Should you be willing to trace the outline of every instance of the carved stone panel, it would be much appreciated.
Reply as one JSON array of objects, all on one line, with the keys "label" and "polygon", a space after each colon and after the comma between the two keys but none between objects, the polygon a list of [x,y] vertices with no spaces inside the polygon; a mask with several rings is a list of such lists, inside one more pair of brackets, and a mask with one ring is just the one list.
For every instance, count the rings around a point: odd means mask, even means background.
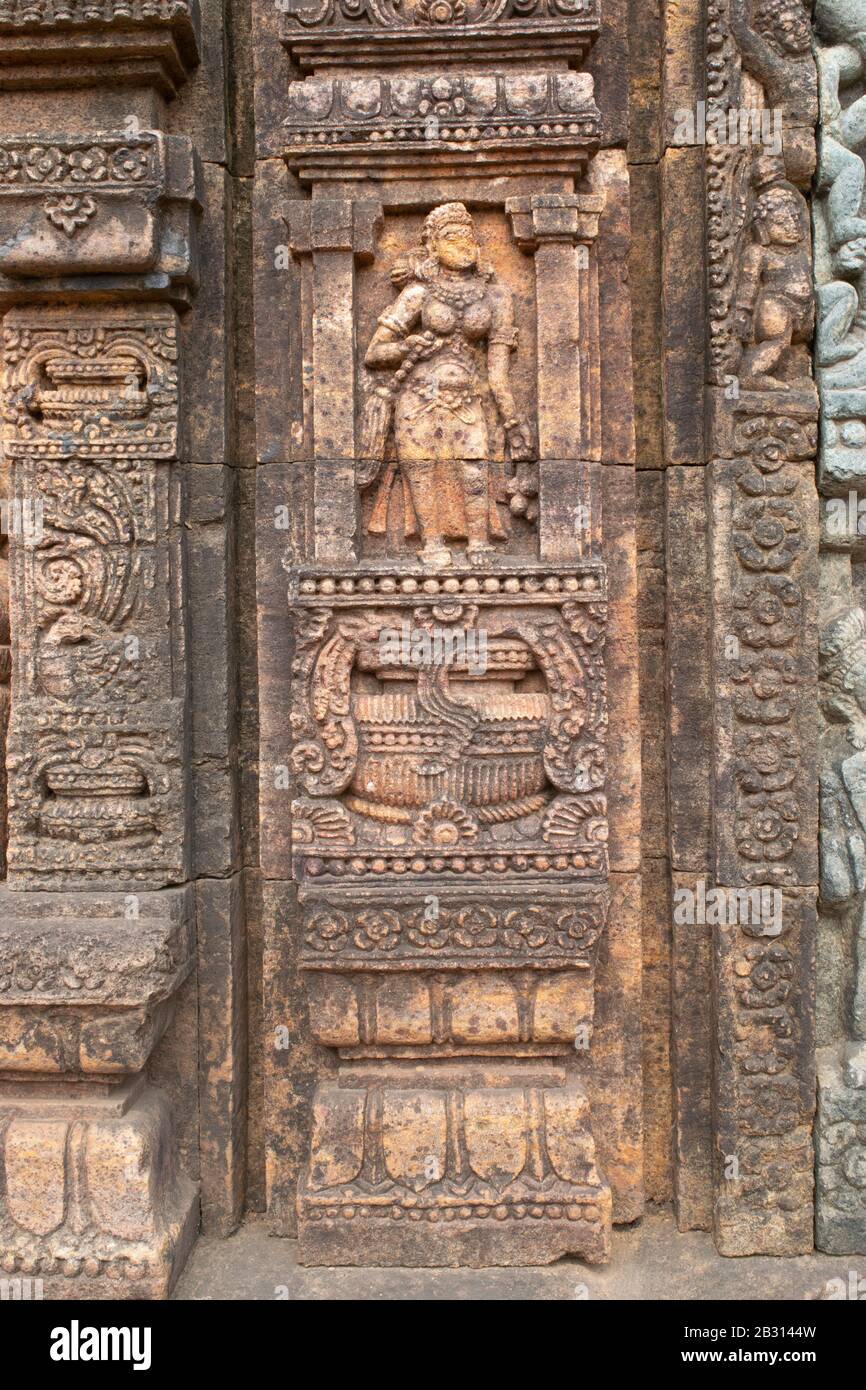
[{"label": "carved stone panel", "polygon": [[[85,276],[94,272],[147,276],[152,292],[161,288],[182,298],[197,278],[195,212],[199,199],[198,174],[191,142],[183,137],[144,132],[131,136],[122,131],[113,135],[38,135],[6,138],[0,150],[0,302],[13,300],[24,291],[32,298],[37,277],[44,296],[56,294],[55,277]],[[99,285],[79,283],[80,298],[99,293]]]},{"label": "carved stone panel", "polygon": [[[304,481],[300,523],[288,563],[294,639],[291,689],[293,874],[298,900],[298,964],[306,989],[312,1038],[339,1053],[339,1069],[311,1098],[311,1144],[297,1192],[302,1259],[316,1263],[494,1264],[549,1260],[569,1251],[597,1261],[608,1256],[612,1190],[598,1166],[590,1105],[596,957],[607,924],[606,673],[607,584],[601,504],[598,224],[607,196],[581,182],[601,135],[591,76],[573,71],[493,66],[469,74],[332,76],[327,70],[290,85],[283,157],[314,196],[290,200],[284,214],[298,276],[303,381],[292,441]],[[349,18],[334,10],[316,34],[313,15],[289,15],[286,41],[295,49],[297,22],[313,21],[299,51],[328,35],[340,43]],[[406,35],[371,5],[375,56]],[[454,15],[414,14],[420,53]],[[474,44],[482,10],[461,12],[459,44]],[[491,23],[543,32],[499,7]]]},{"label": "carved stone panel", "polygon": [[43,521],[38,541],[13,543],[13,610],[18,653],[13,674],[13,713],[9,736],[10,880],[18,884],[65,885],[126,880],[154,888],[184,877],[184,680],[180,623],[180,498],[166,466],[177,452],[177,325],[172,308],[86,310],[14,309],[4,319],[5,452],[13,465],[16,491],[38,503]]}]

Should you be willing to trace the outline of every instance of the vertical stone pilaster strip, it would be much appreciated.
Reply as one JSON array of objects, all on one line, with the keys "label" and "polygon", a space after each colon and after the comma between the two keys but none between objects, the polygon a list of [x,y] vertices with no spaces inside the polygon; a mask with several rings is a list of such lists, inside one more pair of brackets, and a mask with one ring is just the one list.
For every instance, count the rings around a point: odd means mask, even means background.
[{"label": "vertical stone pilaster strip", "polygon": [[550,561],[588,558],[597,553],[601,532],[601,501],[596,469],[579,469],[576,461],[597,463],[600,459],[600,379],[597,366],[599,343],[598,267],[595,243],[606,196],[597,193],[572,195],[536,195],[508,200],[507,209],[517,244],[534,258],[537,314],[539,497],[539,556]]},{"label": "vertical stone pilaster strip", "polygon": [[[668,755],[669,837],[674,907],[681,892],[694,893],[697,883],[707,879],[710,859],[713,694],[711,648],[711,600],[708,556],[709,534],[704,466],[668,466],[665,472],[667,609],[666,640],[669,712]],[[674,1097],[674,1185],[677,1219],[681,1229],[712,1229],[713,1191],[712,1095],[713,1035],[711,984],[713,973],[713,929],[705,923],[679,922],[672,912],[672,1066]]]},{"label": "vertical stone pilaster strip", "polygon": [[[817,513],[814,477],[817,407],[808,348],[814,319],[807,287],[812,266],[808,208],[801,190],[808,189],[814,155],[815,73],[805,15],[792,3],[786,51],[748,3],[724,0],[710,11],[707,33],[706,171],[708,250],[707,509],[712,528],[710,568],[713,599],[714,765],[712,840],[715,1042],[714,1112],[715,1170],[714,1225],[718,1248],[727,1255],[806,1253],[813,1245],[814,975],[814,903],[817,881],[817,776],[815,767],[817,684]],[[781,137],[772,148],[731,125],[747,95]],[[783,246],[784,273],[768,288],[766,261]],[[764,311],[775,293],[779,326],[771,325]]]},{"label": "vertical stone pilaster strip", "polygon": [[708,252],[704,147],[683,141],[682,129],[696,123],[706,95],[707,72],[704,50],[709,20],[701,0],[688,0],[663,10],[660,200],[662,424],[665,474],[667,730],[669,852],[671,871],[671,1062],[673,1089],[674,1201],[678,1228],[712,1230],[713,1194],[712,1073],[713,1069],[712,926],[677,921],[676,906],[683,893],[694,894],[698,883],[706,880],[710,861],[711,767],[713,756],[713,694],[711,680],[711,581],[708,564],[709,531],[705,490],[706,447],[704,413],[693,404],[702,397],[706,374],[707,286],[704,269]]},{"label": "vertical stone pilaster strip", "polygon": [[[40,4],[21,17],[4,71],[19,88],[68,88],[49,108],[66,128],[4,137],[5,168],[32,173],[4,184],[0,221],[2,447],[19,516],[10,544],[11,710],[7,761],[9,808],[8,876],[0,891],[5,989],[0,996],[0,1242],[4,1271],[38,1274],[50,1298],[167,1298],[198,1228],[198,1195],[180,1160],[195,1109],[196,1077],[154,1057],[195,967],[195,912],[190,867],[187,631],[184,492],[180,469],[180,319],[198,284],[195,222],[202,207],[199,168],[190,138],[152,129],[92,130],[93,106],[79,92],[104,86],[117,59],[138,88],[132,101],[155,120],[197,60],[196,18],[182,1],[169,14],[157,7],[130,32],[116,25],[114,9],[82,15],[73,32]],[[152,1083],[162,1075],[183,1109],[177,1132],[168,1095]]]},{"label": "vertical stone pilaster strip", "polygon": [[[711,519],[716,730],[713,832],[714,880],[726,903],[715,923],[716,1084],[715,1088],[716,1174],[715,1231],[721,1253],[803,1253],[813,1247],[811,1118],[814,1110],[814,912],[817,828],[817,779],[812,753],[816,743],[817,669],[816,599],[817,511],[813,477],[815,399],[785,392],[787,415],[766,416],[767,399],[744,392],[731,406],[732,435],[716,415],[716,439],[741,457],[713,461],[708,470],[708,509]],[[774,919],[780,889],[782,910],[778,925]]]},{"label": "vertical stone pilaster strip", "polygon": [[381,210],[374,204],[335,198],[324,198],[291,206],[288,220],[293,254],[311,257],[313,307],[311,354],[312,375],[313,523],[316,561],[331,563],[357,559],[358,504],[355,475],[359,444],[356,434],[355,373],[355,259],[372,254],[373,229]]}]

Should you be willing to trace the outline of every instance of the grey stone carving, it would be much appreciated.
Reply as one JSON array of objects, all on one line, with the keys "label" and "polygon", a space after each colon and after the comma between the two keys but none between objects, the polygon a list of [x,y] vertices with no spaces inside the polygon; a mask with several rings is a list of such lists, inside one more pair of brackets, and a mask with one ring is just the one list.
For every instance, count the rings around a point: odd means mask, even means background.
[{"label": "grey stone carving", "polygon": [[817,1128],[817,1244],[831,1253],[866,1253],[866,615],[860,607],[846,607],[831,618],[822,631],[820,650],[823,706],[831,728],[842,723],[851,752],[845,756],[831,755],[821,779],[821,901],[825,919],[836,917],[837,970],[835,988],[839,996],[839,1012],[846,1036],[822,1049],[819,1060],[819,1098]]},{"label": "grey stone carving", "polygon": [[816,58],[818,67],[821,124],[815,204],[815,270],[818,311],[816,334],[816,366],[823,416],[819,477],[825,491],[844,490],[866,477],[866,289],[863,278],[866,267],[866,219],[862,212],[866,167],[860,152],[866,139],[866,96],[861,94],[866,73],[866,4],[861,0],[820,0],[816,7]]}]

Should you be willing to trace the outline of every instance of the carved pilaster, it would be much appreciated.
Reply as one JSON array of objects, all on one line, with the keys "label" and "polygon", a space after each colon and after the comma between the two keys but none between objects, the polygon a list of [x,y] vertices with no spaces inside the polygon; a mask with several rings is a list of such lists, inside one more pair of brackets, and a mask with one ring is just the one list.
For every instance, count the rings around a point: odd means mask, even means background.
[{"label": "carved pilaster", "polygon": [[538,427],[539,545],[541,557],[552,561],[588,557],[596,553],[601,533],[597,469],[590,466],[601,459],[598,274],[595,243],[605,195],[580,194],[576,195],[536,195],[508,200],[507,209],[518,246],[534,258],[536,278],[538,389]]},{"label": "carved pilaster", "polygon": [[90,104],[76,95],[107,78],[152,92],[154,117],[197,59],[194,14],[185,5],[47,9],[0,4],[0,87],[60,88],[49,109],[64,126],[5,138],[0,156],[0,259],[2,442],[10,495],[24,519],[10,534],[11,709],[6,762],[9,820],[8,875],[0,900],[0,1263],[7,1272],[39,1275],[47,1296],[61,1298],[166,1297],[195,1235],[199,1211],[195,1185],[180,1171],[169,1100],[147,1080],[152,1055],[171,1021],[195,958],[194,901],[189,874],[184,502],[177,474],[181,362],[179,318],[197,283],[196,221],[201,199],[196,158],[189,139],[131,122],[128,129],[93,130]]},{"label": "carved pilaster", "polygon": [[[783,28],[749,0],[726,0],[711,7],[708,30],[706,181],[709,335],[707,514],[711,521],[710,583],[712,608],[715,762],[712,796],[712,862],[720,903],[715,916],[714,1222],[718,1248],[730,1255],[806,1253],[813,1245],[814,996],[817,779],[812,751],[817,734],[817,501],[814,479],[817,409],[808,348],[814,323],[808,210],[805,198],[814,159],[815,77],[806,16],[798,2],[785,9]],[[730,126],[746,108],[753,113],[751,132]]]},{"label": "carved pilaster", "polygon": [[818,476],[822,496],[820,641],[822,726],[820,744],[820,901],[818,955],[818,1071],[816,1244],[830,1253],[866,1252],[866,1203],[863,1196],[866,1167],[866,955],[866,883],[860,861],[866,830],[860,770],[866,697],[861,689],[866,641],[863,607],[863,510],[866,497],[866,358],[862,328],[866,258],[866,216],[863,211],[866,176],[858,130],[863,64],[858,47],[860,21],[836,0],[821,0],[814,15],[822,126],[814,205],[816,323],[816,374],[822,410]]},{"label": "carved pilaster", "polygon": [[313,529],[316,558],[324,563],[356,559],[359,510],[354,468],[361,441],[356,437],[355,366],[356,357],[355,306],[355,261],[372,261],[376,228],[381,218],[381,206],[367,201],[327,198],[291,206],[287,218],[291,250],[296,257],[309,258],[314,311],[311,336],[310,413],[311,454],[313,461]]},{"label": "carved pilaster", "polygon": [[184,819],[185,681],[181,622],[180,499],[168,469],[177,448],[177,322],[172,307],[112,308],[16,309],[6,315],[3,326],[4,451],[12,463],[15,494],[30,499],[41,516],[41,538],[34,544],[12,542],[13,709],[9,740],[10,884],[15,887],[160,886],[185,878]]},{"label": "carved pilaster", "polygon": [[[604,197],[580,185],[602,134],[590,76],[549,65],[547,59],[584,52],[598,22],[590,7],[573,16],[550,4],[527,17],[499,4],[464,22],[373,6],[356,23],[338,7],[285,22],[284,43],[315,75],[289,85],[283,154],[310,193],[285,208],[298,282],[301,412],[290,467],[301,523],[283,563],[290,573],[293,880],[297,903],[291,948],[274,933],[270,968],[295,959],[307,996],[311,1037],[337,1054],[337,1070],[320,1076],[309,1109],[309,1142],[296,1198],[302,1257],[307,1263],[522,1264],[574,1253],[597,1262],[609,1254],[612,1190],[599,1164],[591,1104],[597,955],[607,927],[606,676],[607,572],[601,509],[599,272],[595,245]],[[448,52],[442,73],[392,76],[391,64]],[[279,631],[272,574],[264,552],[259,566],[269,631]],[[286,1147],[273,1146],[273,1211],[285,1190]],[[267,862],[282,863],[271,814],[261,823]],[[625,1146],[611,1104],[605,1138],[614,1152]],[[272,752],[279,718],[271,708],[262,713]],[[461,73],[459,56],[473,53],[475,71]]]}]

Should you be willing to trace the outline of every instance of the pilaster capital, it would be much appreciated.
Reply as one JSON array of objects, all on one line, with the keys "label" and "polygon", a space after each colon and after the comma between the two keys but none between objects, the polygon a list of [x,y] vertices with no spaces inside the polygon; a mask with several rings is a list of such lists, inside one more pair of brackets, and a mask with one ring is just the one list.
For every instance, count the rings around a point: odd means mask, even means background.
[{"label": "pilaster capital", "polygon": [[288,214],[284,219],[289,230],[289,243],[292,253],[298,257],[319,252],[345,251],[354,253],[361,261],[370,261],[374,257],[376,238],[383,219],[382,204],[376,201],[328,198],[290,204]]},{"label": "pilaster capital", "polygon": [[507,200],[505,206],[514,237],[521,250],[533,254],[541,244],[552,242],[565,242],[573,245],[590,243],[596,239],[598,232],[598,221],[605,204],[605,194],[593,193],[589,194],[544,194],[516,197]]}]

